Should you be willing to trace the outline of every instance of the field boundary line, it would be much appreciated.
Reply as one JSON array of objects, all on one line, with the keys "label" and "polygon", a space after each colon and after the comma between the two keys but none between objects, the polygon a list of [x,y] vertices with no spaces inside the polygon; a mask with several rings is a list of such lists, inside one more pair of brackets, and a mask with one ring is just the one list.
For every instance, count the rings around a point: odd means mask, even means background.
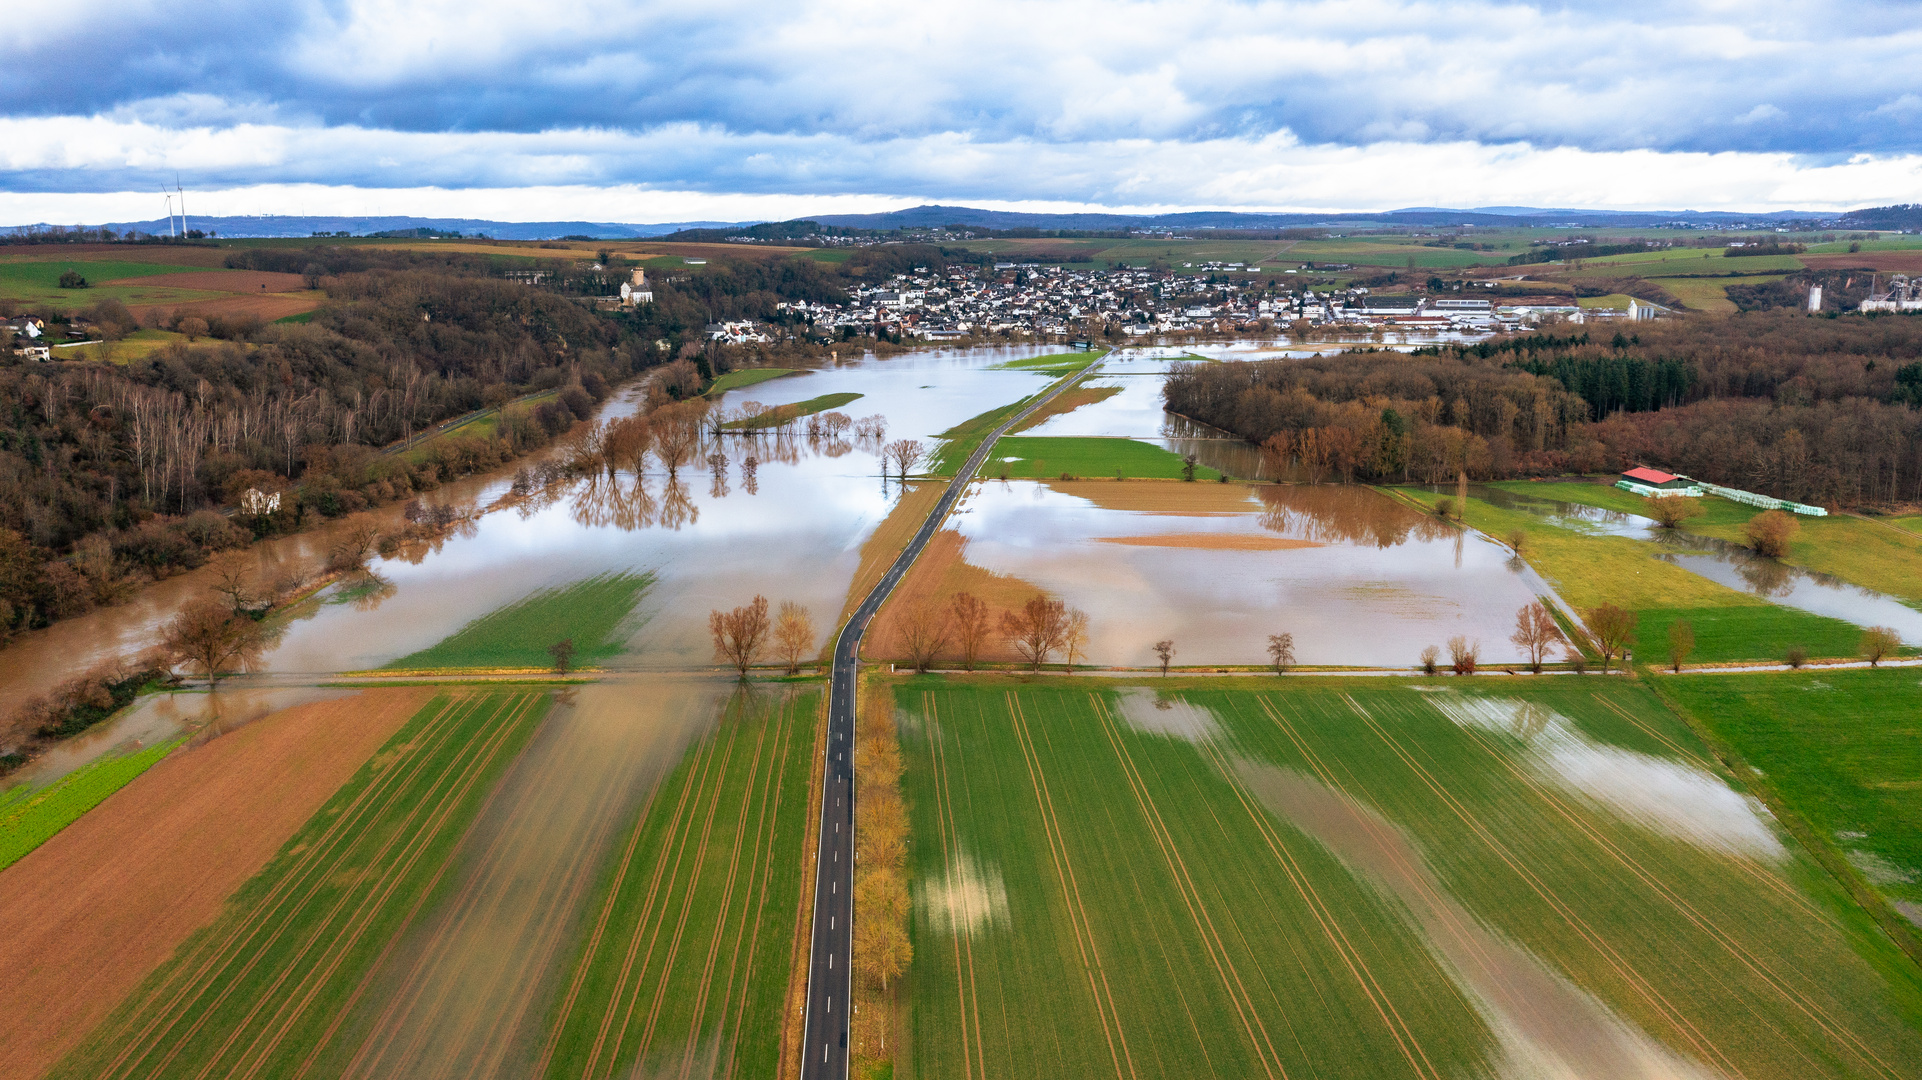
[{"label": "field boundary line", "polygon": [[[928,719],[930,752],[936,788],[936,807],[946,874],[951,880],[957,875],[958,826],[953,817],[952,793],[946,771],[946,757],[938,707],[934,695],[923,691],[923,713]],[[985,1049],[978,1020],[978,1007],[975,1012],[972,1031],[973,1051],[970,1050],[970,992],[974,974],[970,942],[966,933],[955,933],[953,946],[956,968],[957,999],[960,1012],[963,1056],[963,1076],[971,1080],[978,1072],[985,1078]]]},{"label": "field boundary line", "polygon": [[813,911],[809,900],[818,890],[820,832],[814,825],[824,815],[833,688],[831,678],[821,696],[812,727],[806,815],[800,854],[800,900],[797,904],[794,928],[790,936],[788,981],[782,996],[782,1028],[776,1080],[802,1076],[806,1064],[802,1048],[805,1042],[812,948]]},{"label": "field boundary line", "polygon": [[1263,1068],[1271,1079],[1279,1069],[1282,1080],[1287,1080],[1288,1073],[1233,959],[1192,879],[1134,761],[1120,741],[1112,717],[1099,695],[1091,693],[1088,697],[1097,720],[1115,755],[1143,818],[1162,853],[1165,862],[1212,963]]},{"label": "field boundary line", "polygon": [[1582,939],[1686,1041],[1704,1058],[1719,1059],[1731,1075],[1743,1077],[1741,1070],[1624,957],[1611,944],[1497,838],[1405,748],[1380,726],[1379,722],[1349,695],[1344,693],[1343,698],[1369,728],[1466,826]]},{"label": "field boundary line", "polygon": [[[259,1052],[244,1076],[250,1078],[258,1073],[361,939],[394,892],[398,890],[468,794],[521,723],[540,695],[527,695],[487,739],[480,764],[463,770],[457,787],[445,793],[426,824],[424,834],[401,849],[406,861],[401,867],[382,876],[385,887],[376,895],[365,896],[347,924],[353,930],[343,945],[338,937],[329,942],[315,962],[325,961],[325,968],[309,972],[295,985],[307,987],[297,1002],[284,1002],[275,1013],[284,1016],[279,1029]],[[268,1032],[261,1031],[241,1056],[253,1055]],[[225,1053],[225,1046],[199,1073],[203,1079]],[[474,826],[471,820],[450,849],[448,858]],[[444,860],[428,887],[435,885],[450,863]],[[429,892],[424,890],[409,913],[410,919]],[[395,934],[404,932],[405,922],[396,928]],[[245,1024],[259,1011],[256,1005]],[[237,1027],[228,1042],[240,1035]]]},{"label": "field boundary line", "polygon": [[[249,940],[268,926],[274,913],[290,899],[284,893],[299,890],[306,881],[311,896],[313,867],[332,852],[335,860],[321,880],[329,876],[343,854],[337,844],[347,839],[364,811],[367,800],[386,796],[386,803],[391,803],[395,789],[406,787],[399,768],[373,776],[306,852],[302,853],[248,915],[219,942],[201,950],[206,955],[197,969],[169,979],[152,992],[158,998],[172,985],[172,997],[160,1006],[141,1031],[131,1038],[101,1075],[111,1077],[127,1064],[127,1057],[149,1042],[164,1039],[181,1018],[173,1015],[182,1002],[208,992],[212,985],[201,985],[214,971],[230,962],[244,939]],[[459,707],[469,701],[465,694],[439,695],[440,711],[424,722],[413,738],[443,738],[457,725],[449,718],[458,718]],[[135,1066],[153,1051],[150,1047],[133,1060]],[[418,772],[423,758],[411,762],[413,772]],[[167,1025],[156,1034],[154,1028],[165,1021]],[[420,712],[434,706],[431,700]]]},{"label": "field boundary line", "polygon": [[[607,1049],[609,1076],[617,1067],[617,1059],[652,962],[653,952],[688,850],[687,823],[705,795],[724,732],[717,730],[704,744],[697,773],[691,769],[683,793],[684,801],[690,793],[694,800],[686,804],[687,813],[678,813],[671,823],[643,908],[636,915],[633,933],[618,981],[603,1016],[602,1038],[612,1029],[612,1044]],[[588,1065],[583,1070],[583,1078],[590,1078],[598,1069],[603,1043],[598,1038]],[[646,954],[640,957],[640,970],[632,969],[644,937],[648,943]],[[657,903],[661,919],[656,921]],[[620,1012],[618,1025],[613,1017]],[[662,874],[667,876],[663,890]],[[630,980],[633,994],[629,999]]]},{"label": "field boundary line", "polygon": [[[1088,973],[1097,1010],[1106,1034],[1110,1016],[1113,1021],[1114,1034],[1109,1037],[1111,1058],[1115,1058],[1117,1077],[1121,1075],[1124,1058],[1129,1077],[1138,1076],[1106,971],[1067,847],[1066,839],[1054,810],[1050,789],[1024,713],[1013,691],[1007,691],[1005,698],[1030,775],[1031,783],[1063,888],[1064,899],[1070,906],[1071,925],[1077,928],[1077,945],[1085,937],[1084,968]],[[1121,1055],[1115,1056],[1115,1045],[1118,1041]]]},{"label": "field boundary line", "polygon": [[1538,798],[1685,919],[1697,927],[1736,961],[1760,978],[1761,983],[1816,1024],[1828,1036],[1842,1046],[1853,1050],[1863,1063],[1879,1070],[1882,1076],[1898,1075],[1854,1031],[1829,1015],[1825,1008],[1791,985],[1766,962],[1735,939],[1714,920],[1703,914],[1597,829],[1574,813],[1568,804],[1506,759],[1477,732],[1467,731],[1471,740],[1515,777]]},{"label": "field boundary line", "polygon": [[[763,757],[767,748],[769,729],[779,723],[778,715],[764,718],[759,725],[754,752],[743,788],[726,878],[714,922],[714,928],[694,1001],[690,1010],[690,1024],[680,1072],[681,1080],[686,1080],[695,1053],[712,988],[713,972],[722,946],[740,867],[749,813],[756,803],[755,782],[762,774]],[[752,868],[758,855],[758,848],[750,857],[750,879],[747,888],[752,889]],[[720,1022],[725,1025],[728,1001],[722,998]],[[758,842],[759,825],[757,821],[756,838]],[[739,935],[735,939],[738,948]]]},{"label": "field boundary line", "polygon": [[[747,1003],[752,994],[753,967],[761,928],[761,915],[765,912],[778,842],[780,800],[785,788],[786,771],[781,764],[789,760],[788,752],[796,726],[794,700],[791,695],[782,708],[780,733],[775,751],[775,763],[770,773],[773,789],[772,794],[764,792],[762,815],[765,831],[757,825],[755,850],[760,861],[758,897],[742,911],[743,929],[751,921],[752,929],[747,931],[748,951],[743,987],[737,1000],[733,990],[735,966],[740,959],[740,942],[737,936],[728,975],[729,989],[725,1000],[736,1000],[735,1016],[728,1042],[727,1057],[723,1077],[732,1078]],[[752,920],[747,916],[750,910],[755,914]]]}]

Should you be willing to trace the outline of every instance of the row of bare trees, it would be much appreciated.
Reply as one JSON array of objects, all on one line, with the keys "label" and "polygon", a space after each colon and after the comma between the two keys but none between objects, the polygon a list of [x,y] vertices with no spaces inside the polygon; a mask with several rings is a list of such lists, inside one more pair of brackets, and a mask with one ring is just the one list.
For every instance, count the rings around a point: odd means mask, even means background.
[{"label": "row of bare trees", "polygon": [[709,625],[717,658],[735,667],[742,678],[771,645],[791,676],[798,672],[804,658],[815,650],[816,631],[807,608],[792,602],[783,602],[776,616],[770,619],[770,604],[764,596],[756,595],[749,604],[725,612],[718,609],[711,611]]},{"label": "row of bare trees", "polygon": [[857,1052],[871,1060],[885,1059],[891,1013],[890,989],[906,971],[914,955],[909,935],[910,896],[908,854],[910,827],[900,787],[903,764],[891,710],[883,691],[863,709],[862,731],[854,752],[857,824],[855,844],[853,964],[857,999],[854,1028]]},{"label": "row of bare trees", "polygon": [[996,617],[987,603],[969,592],[960,592],[944,606],[927,601],[912,604],[895,616],[892,625],[897,642],[917,672],[925,672],[938,656],[949,655],[967,670],[974,670],[988,644],[998,636],[1036,671],[1056,653],[1065,653],[1068,666],[1074,666],[1086,651],[1089,619],[1086,613],[1038,594],[1018,608],[1001,610]]}]

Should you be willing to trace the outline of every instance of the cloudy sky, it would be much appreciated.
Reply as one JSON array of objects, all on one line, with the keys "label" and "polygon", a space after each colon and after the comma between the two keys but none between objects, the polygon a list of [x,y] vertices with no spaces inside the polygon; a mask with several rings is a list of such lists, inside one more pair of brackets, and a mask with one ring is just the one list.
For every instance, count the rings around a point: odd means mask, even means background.
[{"label": "cloudy sky", "polygon": [[1922,14],[1914,4],[1852,2],[1339,2],[862,2],[375,0],[31,0],[10,19],[0,97],[0,222],[158,218],[160,185],[179,174],[200,213],[398,213],[522,220],[652,221],[762,218],[940,202],[1014,208],[1333,210],[1512,205],[1638,209],[1828,209],[1922,200]]}]

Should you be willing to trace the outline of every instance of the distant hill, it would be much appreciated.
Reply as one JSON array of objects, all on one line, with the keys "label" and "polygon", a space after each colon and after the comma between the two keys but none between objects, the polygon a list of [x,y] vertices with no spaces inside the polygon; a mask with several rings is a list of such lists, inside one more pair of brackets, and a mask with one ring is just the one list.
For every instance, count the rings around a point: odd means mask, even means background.
[{"label": "distant hill", "polygon": [[1922,204],[1901,204],[1884,207],[1870,208],[1851,211],[1841,217],[1837,222],[1837,227],[1848,228],[1912,231],[1922,229]]},{"label": "distant hill", "polygon": [[1195,229],[1249,229],[1383,225],[1468,225],[1495,227],[1575,225],[1579,227],[1642,226],[1671,222],[1711,225],[1817,219],[1825,216],[1814,212],[1782,211],[1758,214],[1686,211],[1625,212],[1515,207],[1487,207],[1470,210],[1422,207],[1375,213],[1256,213],[1207,211],[1152,215],[1076,213],[1044,214],[986,210],[958,206],[926,205],[885,213],[817,216],[814,220],[827,226],[882,230],[926,228],[948,225],[1002,230],[1024,228],[1083,231],[1107,231],[1132,228]]},{"label": "distant hill", "polygon": [[[631,224],[578,221],[506,222],[478,219],[434,218],[407,216],[293,216],[289,215],[204,217],[189,215],[187,224],[192,228],[215,233],[224,238],[306,238],[315,233],[345,232],[356,237],[382,233],[423,235],[452,234],[463,236],[483,235],[498,239],[543,240],[579,237],[594,239],[624,239],[651,238],[691,228],[722,228],[746,224],[713,221]],[[166,218],[145,221],[113,222],[87,227],[112,229],[117,232],[137,231],[165,236],[169,231]],[[18,228],[49,228],[43,224]]]}]

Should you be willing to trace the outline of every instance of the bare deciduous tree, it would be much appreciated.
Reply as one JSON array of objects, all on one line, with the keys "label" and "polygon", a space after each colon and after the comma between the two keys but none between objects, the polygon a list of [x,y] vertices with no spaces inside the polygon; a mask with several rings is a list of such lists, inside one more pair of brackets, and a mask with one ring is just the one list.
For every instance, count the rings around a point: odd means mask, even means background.
[{"label": "bare deciduous tree", "polygon": [[261,625],[247,616],[235,613],[218,599],[210,598],[187,606],[163,629],[161,641],[163,652],[171,663],[199,669],[211,683],[216,683],[221,672],[231,670],[251,670],[258,662],[266,643]]},{"label": "bare deciduous tree", "polygon": [[377,550],[380,537],[380,526],[372,516],[357,515],[346,520],[334,537],[329,556],[329,568],[341,573],[357,573],[365,570],[368,561]]},{"label": "bare deciduous tree", "polygon": [[768,600],[758,594],[749,605],[735,608],[730,612],[710,611],[710,627],[717,657],[736,666],[743,679],[758,656],[769,630]]},{"label": "bare deciduous tree", "polygon": [[1161,672],[1164,677],[1167,675],[1170,664],[1177,651],[1174,642],[1168,638],[1155,643],[1153,649],[1159,660]]},{"label": "bare deciduous tree", "polygon": [[1061,647],[1066,625],[1066,611],[1063,602],[1037,595],[1018,610],[1003,612],[1000,621],[1001,630],[1020,655],[1037,671],[1052,653]]},{"label": "bare deciduous tree", "polygon": [[1478,661],[1479,641],[1471,642],[1463,636],[1458,635],[1449,639],[1447,645],[1453,670],[1456,675],[1473,675]]},{"label": "bare deciduous tree", "polygon": [[1900,637],[1897,631],[1891,628],[1878,626],[1865,629],[1862,635],[1860,649],[1862,656],[1870,662],[1872,667],[1878,667],[1881,660],[1894,653],[1901,645]]},{"label": "bare deciduous tree", "polygon": [[901,479],[906,480],[909,471],[923,455],[924,449],[920,441],[913,439],[900,439],[887,444],[883,449],[882,455],[884,462],[892,462]]},{"label": "bare deciduous tree", "polygon": [[787,663],[788,675],[797,674],[802,659],[813,650],[816,634],[808,609],[791,601],[782,603],[777,617],[775,631],[775,642],[777,654]]},{"label": "bare deciduous tree", "polygon": [[1425,675],[1433,676],[1437,673],[1440,655],[1440,651],[1436,646],[1430,645],[1424,648],[1420,655],[1421,666]]},{"label": "bare deciduous tree", "polygon": [[575,645],[572,637],[559,640],[549,646],[548,651],[553,661],[553,668],[556,673],[564,676],[568,674],[572,668],[575,651]]},{"label": "bare deciduous tree", "polygon": [[679,467],[690,459],[699,447],[702,433],[702,422],[707,407],[704,399],[691,399],[656,410],[650,417],[654,454],[668,470],[671,476],[676,476]]},{"label": "bare deciduous tree", "polygon": [[1287,667],[1295,663],[1295,657],[1292,633],[1269,635],[1267,651],[1278,674],[1285,672]]},{"label": "bare deciduous tree", "polygon": [[1686,619],[1674,622],[1668,629],[1669,653],[1672,670],[1679,674],[1684,662],[1696,647],[1695,635],[1691,623]]},{"label": "bare deciduous tree", "polygon": [[895,634],[917,673],[924,673],[940,651],[946,647],[950,631],[949,620],[944,610],[927,600],[908,606],[894,617]]},{"label": "bare deciduous tree", "polygon": [[215,594],[224,598],[232,611],[241,612],[258,603],[255,584],[257,558],[239,551],[227,551],[216,557],[210,564],[210,572],[213,578],[211,589]]},{"label": "bare deciduous tree", "polygon": [[638,472],[653,440],[651,427],[647,416],[636,414],[610,423],[604,439],[604,453],[608,469],[625,468]]},{"label": "bare deciduous tree", "polygon": [[1532,672],[1539,674],[1549,651],[1562,641],[1562,635],[1546,605],[1538,600],[1519,608],[1516,629],[1510,640],[1527,656]]},{"label": "bare deciduous tree", "polygon": [[1067,664],[1071,668],[1075,667],[1079,659],[1084,656],[1089,636],[1089,617],[1086,612],[1079,609],[1068,609],[1063,632],[1063,647],[1066,653]]},{"label": "bare deciduous tree", "polygon": [[1587,626],[1602,657],[1604,673],[1608,672],[1612,659],[1617,656],[1626,656],[1627,647],[1633,643],[1637,616],[1634,612],[1626,610],[1612,604],[1606,604],[1586,612]]},{"label": "bare deciduous tree", "polygon": [[970,593],[962,592],[955,594],[950,603],[950,620],[956,645],[964,668],[969,671],[974,671],[980,652],[990,635],[989,605]]},{"label": "bare deciduous tree", "polygon": [[1698,501],[1680,496],[1644,498],[1645,515],[1657,522],[1660,528],[1675,530],[1689,520],[1699,516],[1703,512]]}]

